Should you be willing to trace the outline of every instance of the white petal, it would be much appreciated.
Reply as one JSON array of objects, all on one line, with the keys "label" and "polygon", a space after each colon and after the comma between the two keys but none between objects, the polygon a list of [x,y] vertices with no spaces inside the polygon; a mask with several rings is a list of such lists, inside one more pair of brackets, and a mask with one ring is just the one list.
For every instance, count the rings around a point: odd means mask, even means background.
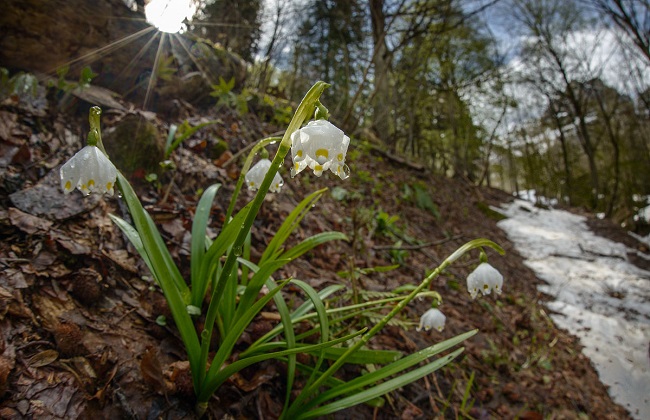
[{"label": "white petal", "polygon": [[316,176],[321,176],[323,172],[329,170],[343,179],[349,177],[349,169],[345,164],[345,158],[350,139],[344,132],[326,120],[310,121],[306,126],[292,134],[292,156],[294,164],[290,175],[295,176],[307,167],[311,168]]},{"label": "white petal", "polygon": [[445,315],[438,309],[434,308],[431,308],[422,315],[420,321],[419,328],[418,326],[417,331],[421,331],[423,329],[427,331],[433,328],[439,331],[443,330],[445,325],[446,319]]},{"label": "white petal", "polygon": [[[245,174],[245,180],[249,189],[253,191],[257,190],[261,185],[272,164],[272,162],[268,159],[262,159]],[[279,173],[276,173],[269,189],[272,192],[279,192],[284,182]]]},{"label": "white petal", "polygon": [[61,186],[65,194],[69,193],[76,188],[79,181],[79,167],[73,159],[71,159],[63,165],[60,169]]},{"label": "white petal", "polygon": [[477,297],[480,291],[483,295],[489,295],[493,289],[498,294],[500,294],[503,283],[503,277],[499,271],[487,263],[481,263],[473,272],[468,275],[467,282],[468,291],[473,299]]},{"label": "white petal", "polygon": [[62,166],[60,171],[61,185],[66,194],[76,187],[83,193],[87,195],[93,192],[106,193],[113,194],[113,190],[117,175],[117,170],[110,160],[95,146],[86,146],[73,156],[67,163]]}]

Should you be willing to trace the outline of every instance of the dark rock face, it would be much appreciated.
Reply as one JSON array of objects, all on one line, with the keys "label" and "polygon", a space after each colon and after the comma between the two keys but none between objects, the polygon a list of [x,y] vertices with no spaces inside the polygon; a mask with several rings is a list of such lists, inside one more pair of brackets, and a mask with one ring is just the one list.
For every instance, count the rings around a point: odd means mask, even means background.
[{"label": "dark rock face", "polygon": [[[164,103],[178,98],[193,104],[204,106],[215,102],[209,95],[212,84],[218,84],[220,76],[227,81],[234,77],[237,89],[242,86],[246,76],[246,62],[236,55],[205,40],[190,39],[183,35],[168,35],[160,32],[146,22],[143,12],[131,10],[122,0],[5,0],[0,15],[0,67],[52,77],[57,77],[57,70],[69,66],[66,78],[77,79],[84,67],[89,66],[98,76],[92,81],[93,85],[104,87],[116,92],[134,103],[143,104],[147,96],[146,108],[154,110],[165,109]],[[159,46],[165,69],[158,65],[158,72],[167,72],[150,85],[157,51]],[[153,90],[146,94],[150,86]]]},{"label": "dark rock face", "polygon": [[112,160],[119,169],[129,176],[133,175],[136,171],[141,170],[144,174],[157,173],[161,170],[159,164],[164,158],[164,140],[155,125],[148,121],[145,116],[138,114],[128,114],[114,127],[104,133],[106,149]]},{"label": "dark rock face", "polygon": [[[126,71],[131,61],[155,33],[154,29],[146,23],[143,14],[129,10],[122,0],[91,1],[87,0],[5,0],[3,4],[0,20],[0,66],[40,74],[55,76],[58,69],[66,65],[70,66],[69,77],[77,79],[82,68],[87,65],[100,75],[92,82],[124,94],[142,72],[152,68],[156,49],[146,49],[141,57]],[[144,33],[140,36],[129,38],[129,43],[123,38],[137,33]],[[118,42],[119,50],[108,46],[114,42]]]}]

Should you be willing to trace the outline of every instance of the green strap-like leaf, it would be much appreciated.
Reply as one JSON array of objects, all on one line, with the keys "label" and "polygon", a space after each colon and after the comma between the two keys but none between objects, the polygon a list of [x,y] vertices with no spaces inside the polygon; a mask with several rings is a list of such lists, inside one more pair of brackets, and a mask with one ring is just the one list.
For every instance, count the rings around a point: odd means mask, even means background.
[{"label": "green strap-like leaf", "polygon": [[[148,213],[143,208],[137,196],[124,176],[118,172],[118,182],[124,198],[128,206],[136,228],[140,235],[144,249],[147,254],[153,269],[153,274],[158,281],[168,302],[173,317],[187,351],[192,372],[199,372],[204,368],[199,367],[200,359],[200,345],[191,319],[186,309],[186,305],[183,299],[182,291],[176,285],[178,281],[177,276],[182,280],[176,266],[171,262],[175,270],[168,270],[171,257]],[[200,383],[195,378],[194,384],[195,390],[200,389]]]},{"label": "green strap-like leaf", "polygon": [[280,258],[287,259],[295,259],[299,257],[319,245],[329,241],[338,240],[348,241],[348,237],[344,234],[340,232],[323,232],[310,237],[288,250],[281,254]]},{"label": "green strap-like leaf", "polygon": [[214,357],[207,373],[198,398],[199,401],[206,401],[209,397],[216,389],[219,385],[214,385],[219,372],[231,353],[234,346],[246,328],[257,314],[288,282],[288,280],[281,283],[267,294],[261,298],[246,310],[242,314],[234,323],[231,328],[223,339],[220,347]]},{"label": "green strap-like leaf", "polygon": [[448,355],[442,357],[433,362],[375,386],[321,407],[306,412],[296,413],[296,419],[304,419],[322,416],[336,412],[365,402],[374,399],[394,390],[400,388],[413,382],[441,368],[450,362],[462,352],[465,348],[461,348]]},{"label": "green strap-like leaf", "polygon": [[[128,223],[123,219],[119,217],[109,213],[109,216],[114,223],[118,226],[127,237],[132,244],[136,249],[139,254],[146,264],[153,276],[154,271],[151,262],[147,253],[146,252],[139,234],[135,228]],[[159,285],[157,277],[156,279],[154,275],[154,279]]]},{"label": "green strap-like leaf", "polygon": [[206,383],[206,390],[205,395],[209,396],[224,382],[235,373],[255,363],[274,358],[280,359],[285,356],[294,355],[298,353],[313,352],[317,351],[321,349],[345,342],[362,334],[365,330],[350,334],[343,337],[326,342],[313,345],[304,346],[282,351],[252,356],[247,358],[241,359],[226,366],[208,383]]},{"label": "green strap-like leaf", "polygon": [[[221,184],[215,184],[206,189],[197,205],[192,226],[191,243],[191,278],[193,294],[201,286],[194,283],[199,282],[199,278],[202,259],[206,252],[206,229],[210,216],[210,212],[214,198]],[[195,298],[193,295],[192,304],[199,306]]]},{"label": "green strap-like leaf", "polygon": [[[347,363],[354,364],[384,364],[393,362],[399,359],[403,356],[402,352],[393,350],[374,350],[360,349],[347,359]],[[346,348],[333,347],[323,350],[324,357],[328,359],[335,360],[342,356]]]},{"label": "green strap-like leaf", "polygon": [[192,301],[195,306],[199,306],[204,298],[211,280],[217,267],[219,260],[233,244],[238,234],[242,224],[250,208],[251,202],[237,213],[228,225],[224,228],[213,242],[205,253],[200,264],[200,269],[197,278],[193,280]]},{"label": "green strap-like leaf", "polygon": [[365,387],[379,382],[388,377],[399,373],[425,360],[451,348],[459,344],[465,340],[476,334],[478,330],[472,330],[419,351],[403,358],[368,374],[356,378],[340,386],[321,393],[306,405],[308,407],[314,407],[338,396],[358,391]]},{"label": "green strap-like leaf", "polygon": [[[304,316],[314,307],[311,300],[306,300],[300,307],[293,311],[287,319],[281,318],[282,322],[254,343],[246,350],[241,355],[246,355],[254,353],[258,351],[258,347],[261,346],[279,334],[286,325],[290,325],[297,320]],[[332,294],[346,287],[343,285],[331,285],[317,293],[322,301]]]},{"label": "green strap-like leaf", "polygon": [[301,201],[287,217],[266,248],[260,260],[261,263],[280,254],[282,246],[289,236],[309,211],[318,199],[324,194],[327,189],[321,189],[311,194]]}]

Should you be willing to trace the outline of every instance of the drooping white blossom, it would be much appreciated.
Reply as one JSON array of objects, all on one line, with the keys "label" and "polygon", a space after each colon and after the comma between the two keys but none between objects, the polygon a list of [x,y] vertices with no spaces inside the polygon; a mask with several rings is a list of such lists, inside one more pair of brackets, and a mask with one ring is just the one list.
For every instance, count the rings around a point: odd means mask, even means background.
[{"label": "drooping white blossom", "polygon": [[[256,191],[261,185],[271,166],[272,162],[268,159],[262,159],[245,174],[245,180],[249,189]],[[284,182],[281,176],[277,172],[269,188],[269,191],[279,193]]]},{"label": "drooping white blossom", "polygon": [[497,295],[502,293],[503,277],[500,272],[490,265],[489,263],[483,262],[471,273],[467,276],[467,286],[472,298],[475,299],[480,291],[483,295],[487,295],[494,291]]},{"label": "drooping white blossom", "polygon": [[296,175],[308,167],[312,169],[315,175],[320,177],[324,171],[329,170],[343,179],[349,178],[349,169],[345,163],[346,153],[351,139],[341,130],[328,121],[323,119],[309,122],[306,126],[294,132],[291,136],[292,144],[291,148],[293,163],[291,173],[292,177]]},{"label": "drooping white blossom", "polygon": [[419,327],[415,330],[419,331],[423,330],[428,331],[433,328],[440,332],[445,328],[446,317],[440,310],[435,308],[431,308],[422,315],[420,320]]},{"label": "drooping white blossom", "polygon": [[113,164],[103,152],[97,146],[86,146],[78,152],[60,168],[61,187],[66,195],[76,188],[86,195],[93,193],[107,193],[113,196],[117,174],[117,170]]}]

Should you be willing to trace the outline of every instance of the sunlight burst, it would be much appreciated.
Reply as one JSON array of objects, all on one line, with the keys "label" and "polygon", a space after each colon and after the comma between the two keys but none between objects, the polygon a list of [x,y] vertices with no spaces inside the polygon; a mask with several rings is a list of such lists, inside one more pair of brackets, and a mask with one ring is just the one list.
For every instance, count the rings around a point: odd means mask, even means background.
[{"label": "sunlight burst", "polygon": [[170,33],[176,33],[183,29],[183,21],[186,19],[191,20],[196,11],[196,7],[191,0],[151,0],[145,7],[145,14],[147,22],[154,26],[160,31]]}]

